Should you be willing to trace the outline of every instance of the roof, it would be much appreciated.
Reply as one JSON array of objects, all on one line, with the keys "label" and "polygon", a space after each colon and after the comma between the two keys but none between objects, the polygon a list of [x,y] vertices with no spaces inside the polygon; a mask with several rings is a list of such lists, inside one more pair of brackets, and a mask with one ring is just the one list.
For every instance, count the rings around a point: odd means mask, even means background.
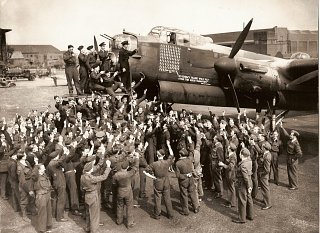
[{"label": "roof", "polygon": [[13,51],[12,55],[11,55],[10,59],[24,59],[24,57],[22,53],[20,52],[22,51]]},{"label": "roof", "polygon": [[14,51],[20,51],[24,54],[39,54],[56,53],[62,53],[60,50],[51,45],[8,45],[8,47],[10,47],[14,49]]},{"label": "roof", "polygon": [[1,34],[4,33],[12,31],[12,29],[6,29],[0,28],[0,32]]}]

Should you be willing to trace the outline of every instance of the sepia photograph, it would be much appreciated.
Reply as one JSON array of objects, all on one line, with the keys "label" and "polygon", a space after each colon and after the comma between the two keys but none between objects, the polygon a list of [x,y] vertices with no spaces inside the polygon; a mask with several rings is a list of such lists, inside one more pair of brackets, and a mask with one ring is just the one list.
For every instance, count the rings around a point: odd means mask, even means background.
[{"label": "sepia photograph", "polygon": [[0,0],[0,233],[118,233],[125,232],[148,233],[213,233],[217,232],[306,233],[319,233],[319,2],[315,0],[245,0],[241,1],[229,0],[122,0]]}]

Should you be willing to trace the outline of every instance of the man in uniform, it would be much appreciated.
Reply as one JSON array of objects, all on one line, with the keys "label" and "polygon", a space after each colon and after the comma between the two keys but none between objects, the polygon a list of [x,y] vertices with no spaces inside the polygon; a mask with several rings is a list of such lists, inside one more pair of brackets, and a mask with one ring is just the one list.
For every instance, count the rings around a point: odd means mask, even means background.
[{"label": "man in uniform", "polygon": [[153,218],[160,219],[161,211],[161,197],[163,194],[165,204],[167,211],[167,216],[169,219],[173,218],[173,212],[171,199],[170,194],[170,186],[169,173],[168,171],[170,166],[173,164],[174,160],[173,152],[171,148],[169,148],[170,155],[168,159],[164,161],[165,151],[161,148],[157,153],[158,161],[152,163],[145,169],[147,170],[143,173],[147,176],[154,179],[154,199],[155,205]]},{"label": "man in uniform", "polygon": [[228,202],[224,206],[228,208],[234,207],[236,204],[236,196],[235,187],[234,182],[235,184],[236,173],[237,157],[236,152],[237,148],[235,144],[231,143],[230,143],[227,149],[226,157],[224,162],[220,161],[218,165],[221,166],[225,169],[224,172],[226,184],[227,194],[227,200]]},{"label": "man in uniform", "polygon": [[103,175],[96,176],[92,175],[93,169],[94,171],[93,165],[94,161],[86,163],[83,170],[83,174],[81,177],[81,187],[85,192],[86,215],[86,232],[96,233],[98,232],[100,217],[100,206],[98,192],[98,183],[104,180],[106,180],[111,170],[110,168],[111,162],[108,160],[106,160],[106,165],[107,167],[103,174]]},{"label": "man in uniform", "polygon": [[[263,140],[263,143],[261,144],[261,148],[253,142],[252,142],[259,154],[257,159],[258,167],[258,177],[261,188],[263,199],[265,206],[261,208],[263,209],[261,210],[266,210],[271,208],[270,195],[270,189],[269,178],[271,166],[271,152],[270,154],[271,147],[270,143]],[[264,136],[258,136],[262,138]]]},{"label": "man in uniform", "polygon": [[19,182],[20,199],[20,203],[23,221],[30,222],[30,221],[27,217],[27,205],[31,203],[32,202],[32,198],[34,198],[33,183],[31,178],[33,173],[33,169],[29,162],[27,161],[26,160],[26,154],[24,153],[18,153],[17,158],[18,162],[17,163],[17,171]]},{"label": "man in uniform", "polygon": [[298,131],[292,130],[289,136],[288,132],[283,128],[282,121],[280,124],[280,128],[283,136],[286,137],[287,141],[287,169],[289,184],[289,190],[296,190],[298,189],[297,170],[298,159],[302,157],[302,151],[299,143],[297,138],[299,135]]},{"label": "man in uniform", "polygon": [[34,184],[34,189],[36,196],[36,201],[35,201],[38,212],[37,215],[36,227],[39,232],[51,232],[50,229],[52,226],[52,216],[51,195],[51,189],[52,189],[50,181],[48,177],[45,172],[45,167],[43,164],[39,164],[38,167],[38,172],[32,177]]},{"label": "man in uniform", "polygon": [[219,135],[215,135],[217,136],[214,136],[213,142],[211,145],[210,156],[211,160],[211,164],[212,178],[215,189],[215,194],[214,198],[220,198],[222,195],[222,182],[221,167],[218,165],[220,161],[224,161],[224,149],[222,143],[222,137]]},{"label": "man in uniform", "polygon": [[86,65],[88,69],[88,73],[90,74],[93,70],[94,68],[98,67],[101,63],[101,61],[99,60],[97,60],[97,51],[94,50],[92,45],[91,45],[87,47],[87,49],[89,53],[88,52],[87,58]]},{"label": "man in uniform", "polygon": [[129,61],[129,57],[135,54],[137,51],[136,49],[132,51],[128,51],[128,46],[129,44],[127,40],[121,43],[122,45],[122,47],[119,52],[119,57],[120,71],[122,72],[121,77],[121,81],[123,82],[124,86],[128,92],[129,92],[131,84],[130,83],[130,72]]},{"label": "man in uniform", "polygon": [[12,201],[13,205],[15,211],[19,211],[20,207],[20,198],[19,185],[19,181],[17,173],[17,153],[14,153],[11,157],[8,162],[8,179],[11,186]]},{"label": "man in uniform", "polygon": [[107,43],[103,42],[99,45],[101,49],[98,53],[101,63],[100,67],[100,71],[104,71],[106,72],[110,71],[110,63],[111,59],[110,58],[110,54],[106,49],[106,44]]},{"label": "man in uniform", "polygon": [[81,89],[84,93],[88,93],[89,75],[88,70],[90,70],[90,68],[86,62],[87,62],[87,57],[86,52],[83,45],[82,47],[82,45],[78,47],[78,49],[80,52],[78,56],[79,64],[80,68],[79,66],[80,83]]},{"label": "man in uniform", "polygon": [[238,164],[236,176],[237,178],[236,186],[237,188],[238,204],[239,218],[237,219],[232,220],[233,222],[242,224],[246,222],[246,219],[251,220],[253,220],[253,202],[251,194],[252,190],[252,182],[251,178],[252,172],[252,163],[250,157],[250,153],[248,149],[244,147],[244,145],[242,142],[242,149],[240,152],[240,158],[241,160],[239,164]]},{"label": "man in uniform", "polygon": [[54,158],[50,161],[47,167],[49,173],[52,179],[53,183],[53,187],[55,191],[55,194],[56,202],[53,208],[56,210],[56,218],[57,222],[64,222],[68,221],[64,216],[64,212],[66,197],[66,183],[65,176],[63,172],[63,168],[62,166],[65,160],[65,154],[68,148],[62,147],[62,151],[58,153],[54,152],[49,155]]},{"label": "man in uniform", "polygon": [[185,149],[183,149],[179,151],[180,158],[179,159],[176,163],[176,175],[178,179],[179,186],[180,192],[180,198],[182,209],[181,214],[184,215],[189,216],[188,200],[189,195],[194,209],[194,213],[198,213],[200,208],[199,200],[198,199],[196,187],[193,175],[194,168],[193,163],[193,156],[188,156],[188,151]]},{"label": "man in uniform", "polygon": [[[132,228],[135,224],[133,220],[133,192],[131,184],[132,184],[132,178],[136,173],[138,169],[139,163],[139,154],[137,153],[135,154],[137,155],[134,160],[134,165],[130,171],[126,170],[129,168],[129,162],[128,160],[124,161],[121,165],[121,169],[113,176],[113,182],[117,187],[117,224],[119,225],[123,223],[123,214],[124,204],[126,205],[127,227],[128,228]],[[134,149],[130,148],[130,152],[134,153]]]},{"label": "man in uniform", "polygon": [[79,76],[78,71],[76,67],[76,62],[77,64],[75,53],[73,52],[73,48],[75,48],[71,45],[68,45],[68,51],[67,51],[63,54],[63,58],[65,63],[65,73],[66,75],[69,92],[71,94],[73,94],[73,90],[72,79],[73,81],[78,95],[81,95],[82,93],[79,81]]},{"label": "man in uniform", "polygon": [[270,151],[272,156],[271,165],[274,177],[274,183],[277,185],[279,185],[279,173],[278,162],[278,158],[280,153],[280,149],[281,143],[279,139],[279,136],[277,131],[274,131],[269,141],[271,145],[271,149]]}]

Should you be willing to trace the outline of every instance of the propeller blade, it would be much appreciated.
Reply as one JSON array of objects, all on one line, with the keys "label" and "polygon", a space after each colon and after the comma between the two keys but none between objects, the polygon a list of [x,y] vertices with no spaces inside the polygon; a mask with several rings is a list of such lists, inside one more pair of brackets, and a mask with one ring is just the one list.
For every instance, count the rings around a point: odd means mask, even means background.
[{"label": "propeller blade", "polygon": [[288,84],[287,87],[288,88],[298,85],[302,83],[310,80],[317,77],[318,75],[318,70],[317,70],[310,72],[296,79]]},{"label": "propeller blade", "polygon": [[253,19],[253,17],[248,23],[239,36],[236,41],[230,53],[229,58],[233,58],[238,52],[241,48],[247,36],[251,26]]},{"label": "propeller blade", "polygon": [[230,83],[230,85],[232,89],[232,94],[235,105],[237,109],[238,113],[240,113],[240,108],[238,98],[233,84],[229,74],[227,75],[228,77],[228,79]]},{"label": "propeller blade", "polygon": [[94,48],[98,53],[98,45],[95,35],[94,38]]},{"label": "propeller blade", "polygon": [[95,35],[94,38],[94,48],[97,53],[97,61],[100,61],[99,54],[98,55],[99,50],[98,49],[98,45]]}]

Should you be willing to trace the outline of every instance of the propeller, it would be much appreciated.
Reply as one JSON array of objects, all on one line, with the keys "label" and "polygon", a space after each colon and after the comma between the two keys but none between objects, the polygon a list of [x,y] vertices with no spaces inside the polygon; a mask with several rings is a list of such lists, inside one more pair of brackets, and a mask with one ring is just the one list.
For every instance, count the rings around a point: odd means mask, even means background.
[{"label": "propeller", "polygon": [[228,75],[228,79],[231,85],[232,93],[233,100],[237,109],[238,113],[240,113],[240,108],[238,99],[233,83],[232,85],[232,81],[229,74]]},{"label": "propeller", "polygon": [[247,36],[253,21],[253,19],[251,19],[243,30],[240,34],[235,43],[228,57],[222,57],[217,60],[214,64],[214,67],[219,77],[221,86],[225,87],[225,83],[226,85],[228,83],[227,87],[231,87],[234,104],[239,112],[240,112],[239,104],[237,95],[235,90],[234,83],[235,76],[237,72],[237,66],[236,62],[234,58],[241,48]]},{"label": "propeller", "polygon": [[317,77],[318,75],[318,70],[316,70],[311,72],[310,72],[296,79],[288,84],[287,83],[287,88],[290,89],[292,87],[308,81],[312,79]]}]

